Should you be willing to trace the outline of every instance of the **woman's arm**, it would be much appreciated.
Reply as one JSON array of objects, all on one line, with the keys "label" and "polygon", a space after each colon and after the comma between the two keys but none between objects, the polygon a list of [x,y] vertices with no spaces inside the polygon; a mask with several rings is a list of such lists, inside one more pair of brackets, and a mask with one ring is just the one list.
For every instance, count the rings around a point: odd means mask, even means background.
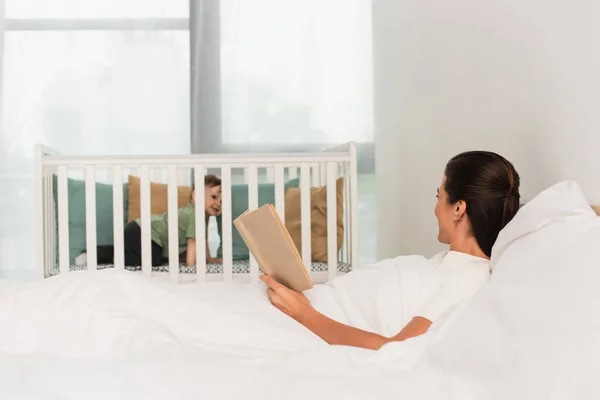
[{"label": "woman's arm", "polygon": [[424,318],[418,317],[413,318],[398,334],[390,338],[349,326],[328,318],[311,307],[311,311],[301,323],[328,343],[334,345],[343,345],[363,348],[377,350],[387,343],[395,341],[401,341],[424,334],[428,329],[432,322]]},{"label": "woman's arm", "polygon": [[268,293],[272,303],[279,309],[299,322],[328,343],[335,345],[343,345],[377,350],[385,344],[394,341],[401,341],[424,334],[431,325],[431,321],[421,317],[415,317],[396,335],[390,338],[349,326],[333,320],[315,310],[305,296],[287,288],[264,274],[261,279],[269,286]]}]

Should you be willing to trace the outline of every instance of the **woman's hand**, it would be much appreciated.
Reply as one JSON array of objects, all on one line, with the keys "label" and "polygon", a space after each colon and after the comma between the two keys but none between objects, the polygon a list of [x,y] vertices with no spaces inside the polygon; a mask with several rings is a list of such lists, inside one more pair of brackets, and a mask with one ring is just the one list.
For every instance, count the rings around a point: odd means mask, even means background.
[{"label": "woman's hand", "polygon": [[267,292],[271,302],[274,306],[289,316],[302,323],[314,313],[314,309],[306,297],[302,294],[292,290],[279,283],[272,278],[266,275],[262,275],[261,279],[268,287]]}]

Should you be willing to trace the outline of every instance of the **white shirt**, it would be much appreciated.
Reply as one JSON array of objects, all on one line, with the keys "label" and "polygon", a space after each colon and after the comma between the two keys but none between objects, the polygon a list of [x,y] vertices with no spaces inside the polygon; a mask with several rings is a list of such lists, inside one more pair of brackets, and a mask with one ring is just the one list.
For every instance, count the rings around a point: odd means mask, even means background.
[{"label": "white shirt", "polygon": [[[440,276],[439,290],[427,300],[419,309],[416,315],[427,319],[432,322],[439,318],[446,310],[460,301],[471,297],[484,285],[490,280],[490,269],[489,260],[454,251],[448,251],[443,257],[437,266]],[[441,257],[438,254],[434,259]]]}]

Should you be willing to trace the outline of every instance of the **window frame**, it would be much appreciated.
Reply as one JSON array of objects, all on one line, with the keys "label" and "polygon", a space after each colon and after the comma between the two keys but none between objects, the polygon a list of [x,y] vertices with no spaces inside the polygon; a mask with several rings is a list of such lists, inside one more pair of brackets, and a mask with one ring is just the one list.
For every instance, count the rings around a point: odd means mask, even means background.
[{"label": "window frame", "polygon": [[[88,30],[111,31],[136,30],[189,30],[189,18],[147,19],[137,18],[133,19],[129,18],[103,18],[95,19],[89,18],[75,19],[41,19],[3,18],[4,27],[3,32],[7,31],[84,31]],[[2,3],[6,0],[0,0]]]}]

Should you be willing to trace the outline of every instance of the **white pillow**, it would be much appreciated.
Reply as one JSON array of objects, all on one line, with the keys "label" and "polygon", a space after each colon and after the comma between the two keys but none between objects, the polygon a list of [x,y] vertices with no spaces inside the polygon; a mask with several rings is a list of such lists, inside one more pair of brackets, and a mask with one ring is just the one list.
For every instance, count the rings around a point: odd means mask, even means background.
[{"label": "white pillow", "polygon": [[447,398],[466,398],[470,395],[485,399],[582,398],[600,398],[600,387],[597,383],[600,359],[600,220],[590,208],[578,185],[573,182],[562,182],[544,191],[520,210],[512,221],[500,234],[492,254],[493,273],[490,282],[477,293],[448,328],[442,330],[426,353],[421,371],[430,379],[446,382]]},{"label": "white pillow", "polygon": [[501,259],[504,252],[514,241],[553,223],[564,222],[568,220],[572,222],[584,218],[594,217],[595,213],[591,208],[577,183],[572,181],[563,181],[543,191],[530,202],[524,205],[518,212],[513,219],[500,233],[492,250],[491,266],[493,270]]}]

